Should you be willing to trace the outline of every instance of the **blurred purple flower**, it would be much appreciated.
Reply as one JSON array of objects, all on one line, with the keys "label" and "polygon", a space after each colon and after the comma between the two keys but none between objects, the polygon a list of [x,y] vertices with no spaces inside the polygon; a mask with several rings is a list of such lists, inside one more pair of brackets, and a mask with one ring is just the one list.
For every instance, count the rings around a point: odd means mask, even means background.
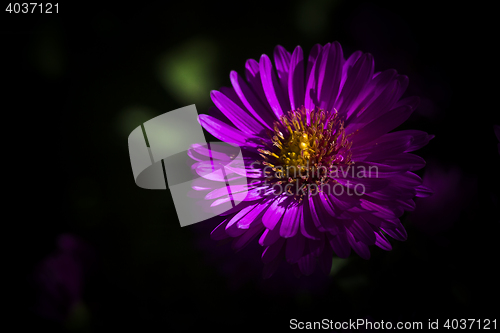
[{"label": "blurred purple flower", "polygon": [[92,248],[86,243],[74,235],[68,234],[61,234],[58,238],[57,243],[58,247],[57,251],[44,259],[35,269],[35,280],[39,294],[36,310],[43,317],[60,322],[65,322],[75,307],[81,303],[85,276],[88,272],[94,260],[94,254]]},{"label": "blurred purple flower", "polygon": [[410,219],[416,227],[431,235],[435,235],[450,228],[454,222],[459,219],[461,211],[466,207],[466,203],[477,193],[477,182],[466,177],[458,166],[451,166],[447,167],[435,161],[431,160],[427,162],[426,171],[423,177],[423,184],[433,190],[434,194],[429,197],[416,199],[416,209],[410,214]]}]

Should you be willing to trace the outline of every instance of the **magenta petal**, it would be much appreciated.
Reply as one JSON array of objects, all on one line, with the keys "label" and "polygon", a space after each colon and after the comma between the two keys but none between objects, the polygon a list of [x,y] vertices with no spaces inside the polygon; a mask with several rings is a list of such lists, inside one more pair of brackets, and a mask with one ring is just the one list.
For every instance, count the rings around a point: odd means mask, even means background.
[{"label": "magenta petal", "polygon": [[238,130],[228,125],[221,121],[207,115],[201,114],[199,117],[200,124],[210,133],[215,137],[225,142],[233,144],[240,146],[245,146],[257,147],[258,145],[248,140],[249,136]]},{"label": "magenta petal", "polygon": [[262,84],[259,62],[253,59],[248,59],[245,65],[245,76],[250,86],[262,103],[267,105],[268,103],[264,91]]},{"label": "magenta petal", "polygon": [[246,133],[252,135],[256,135],[263,131],[264,127],[249,113],[248,113],[242,109],[228,97],[220,92],[214,90],[211,93],[211,97],[213,102],[236,127]]},{"label": "magenta petal", "polygon": [[420,156],[409,153],[400,153],[402,154],[395,155],[382,159],[374,160],[383,165],[390,166],[395,169],[403,171],[412,171],[422,169],[425,165],[425,160]]},{"label": "magenta petal", "polygon": [[320,54],[323,47],[319,44],[315,44],[312,48],[310,52],[308,57],[306,70],[305,83],[307,83],[312,72],[312,70],[316,61]]},{"label": "magenta petal", "polygon": [[234,70],[230,74],[230,79],[236,93],[242,102],[249,111],[259,122],[267,127],[267,128],[272,130],[272,124],[275,119],[274,114],[268,104],[263,102],[246,83]]},{"label": "magenta petal", "polygon": [[[342,91],[348,76],[349,71],[354,65],[363,53],[359,50],[353,53],[349,57],[344,63],[342,70],[342,77],[339,90]],[[334,106],[337,107],[337,101]],[[338,101],[338,96],[337,99]]]},{"label": "magenta petal", "polygon": [[303,255],[304,251],[306,238],[299,233],[296,233],[295,236],[286,239],[286,248],[285,252],[286,258],[289,263],[294,263],[298,261]]},{"label": "magenta petal", "polygon": [[282,250],[284,243],[285,245],[285,240],[284,238],[280,238],[279,240],[266,248],[263,252],[262,256],[262,260],[264,264],[267,264],[274,260],[280,253]]},{"label": "magenta petal", "polygon": [[289,52],[283,47],[277,44],[274,51],[274,59],[279,82],[282,90],[287,97],[288,95],[288,81],[290,61],[291,56]]},{"label": "magenta petal", "polygon": [[246,246],[257,236],[263,231],[264,227],[260,224],[255,224],[248,230],[245,233],[238,237],[233,240],[232,245],[232,249],[238,251],[245,247]]},{"label": "magenta petal", "polygon": [[226,226],[226,231],[230,236],[235,237],[239,236],[245,232],[245,229],[243,229],[239,228],[237,223],[251,211],[257,207],[257,205],[252,205],[254,206],[250,206],[246,207],[233,216]]},{"label": "magenta petal", "polygon": [[260,59],[260,64],[259,62],[261,77],[262,85],[268,102],[277,118],[279,118],[286,112],[290,110],[290,106],[288,96],[284,94],[273,70],[271,62],[267,55],[263,54]]},{"label": "magenta petal", "polygon": [[410,115],[412,111],[409,106],[404,106],[392,110],[386,113],[380,117],[372,121],[365,126],[359,129],[359,133],[353,134],[352,139],[353,145],[361,145],[369,142],[377,138],[395,128],[407,120]]},{"label": "magenta petal", "polygon": [[341,258],[346,258],[350,255],[351,249],[351,247],[347,238],[346,231],[341,231],[343,232],[340,232],[335,236],[328,234],[327,235],[329,239],[329,243],[336,255]]},{"label": "magenta petal", "polygon": [[280,234],[279,233],[279,229],[281,222],[272,230],[266,228],[266,229],[262,235],[259,240],[259,244],[266,247],[271,245],[275,243],[277,240],[281,238]]},{"label": "magenta petal", "polygon": [[311,254],[317,257],[318,256],[323,252],[325,245],[325,237],[322,233],[322,237],[318,240],[307,239],[307,246],[306,250],[304,254]]},{"label": "magenta petal", "polygon": [[346,232],[348,241],[351,246],[358,255],[364,259],[367,260],[369,259],[371,254],[370,253],[368,246],[361,241],[356,241],[354,237],[351,232],[348,229]]},{"label": "magenta petal", "polygon": [[290,204],[292,205],[288,205],[287,209],[283,216],[282,225],[281,223],[280,233],[281,237],[288,238],[295,236],[298,230],[299,226],[299,221],[300,217],[298,216],[302,214],[302,205]]},{"label": "magenta petal", "polygon": [[303,257],[297,262],[297,263],[301,273],[307,276],[311,275],[315,271],[317,258],[312,255],[307,255]]},{"label": "magenta petal", "polygon": [[301,218],[300,223],[300,232],[306,237],[310,239],[317,240],[319,240],[321,236],[321,232],[315,226],[313,218],[311,214],[309,204],[309,200],[304,200],[303,203],[304,206],[303,211],[303,218]]},{"label": "magenta petal", "polygon": [[392,69],[381,73],[372,79],[365,87],[356,100],[352,103],[351,108],[353,110],[348,113],[348,117],[346,121],[346,129],[352,122],[355,123],[369,122],[370,118],[369,114],[378,111],[388,111],[388,109],[383,109],[381,110],[377,109],[377,104],[380,105],[387,102],[391,95],[394,95],[394,88],[397,84],[397,72]]},{"label": "magenta petal", "polygon": [[392,247],[390,243],[386,238],[381,232],[375,232],[376,240],[375,245],[382,249],[387,251],[391,251],[392,249]]},{"label": "magenta petal", "polygon": [[325,46],[321,55],[321,61],[319,66],[316,66],[317,90],[318,107],[322,109],[329,110],[332,108],[339,91],[340,82],[342,77],[342,69],[344,62],[342,48],[338,42],[334,42],[328,47]]},{"label": "magenta petal", "polygon": [[292,111],[304,105],[304,65],[303,52],[301,47],[297,46],[294,51],[291,58],[290,63],[290,68],[288,78],[288,89],[290,102]]},{"label": "magenta petal", "polygon": [[423,185],[420,185],[416,187],[416,196],[419,197],[427,197],[431,196],[434,192],[433,190]]},{"label": "magenta petal", "polygon": [[372,228],[366,221],[361,218],[357,218],[347,229],[353,234],[357,241],[361,241],[367,245],[371,245],[375,244],[376,238]]},{"label": "magenta petal", "polygon": [[227,219],[222,222],[212,231],[210,235],[213,240],[221,240],[230,237],[226,232],[225,230],[226,226],[229,221],[229,219]]},{"label": "magenta petal", "polygon": [[262,221],[265,227],[269,229],[273,230],[278,223],[282,218],[285,212],[285,208],[284,201],[288,198],[284,195],[281,195],[273,200],[272,204],[262,217]]},{"label": "magenta petal", "polygon": [[393,229],[385,228],[380,228],[385,232],[391,237],[399,241],[405,241],[407,238],[407,233],[403,226],[398,227]]},{"label": "magenta petal", "polygon": [[338,112],[342,115],[346,114],[348,118],[354,110],[351,106],[359,97],[362,91],[372,78],[374,70],[374,61],[371,54],[365,54],[359,58],[352,68],[349,69],[348,76],[335,104]]},{"label": "magenta petal", "polygon": [[264,213],[269,207],[268,202],[270,201],[268,200],[263,200],[262,202],[256,205],[254,209],[253,209],[246,215],[237,222],[237,224],[238,228],[243,229],[248,229],[254,225],[255,224],[260,224],[261,220],[261,217]]},{"label": "magenta petal", "polygon": [[[311,110],[318,106],[319,106],[318,95],[319,94],[318,87],[318,75],[320,74],[318,69],[321,65],[321,62],[324,56],[326,62],[328,52],[331,45],[328,43],[321,49],[319,53],[315,58],[309,57],[308,69],[306,73],[306,82],[304,102],[306,109]],[[310,124],[309,113],[308,115],[307,123]],[[311,70],[309,72],[309,68],[312,64]]]},{"label": "magenta petal", "polygon": [[405,152],[409,152],[417,150],[423,147],[428,144],[428,143],[434,136],[422,131],[414,130],[407,130],[405,131],[401,131],[403,132],[412,135],[413,139],[410,145]]}]

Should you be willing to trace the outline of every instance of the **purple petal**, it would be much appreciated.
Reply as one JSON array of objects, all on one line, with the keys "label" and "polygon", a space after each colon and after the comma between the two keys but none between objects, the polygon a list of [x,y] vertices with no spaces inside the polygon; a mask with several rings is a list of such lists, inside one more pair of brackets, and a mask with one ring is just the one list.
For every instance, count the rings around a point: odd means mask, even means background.
[{"label": "purple petal", "polygon": [[290,66],[288,80],[288,89],[290,102],[292,111],[304,105],[304,65],[303,52],[301,47],[297,46],[294,51],[291,58],[290,62]]},{"label": "purple petal", "polygon": [[264,264],[267,264],[274,260],[280,253],[284,247],[283,245],[285,244],[285,240],[284,238],[280,238],[280,239],[271,245],[266,248],[263,252],[262,256],[262,260]]},{"label": "purple petal", "polygon": [[300,217],[299,217],[302,213],[302,205],[289,204],[284,214],[280,230],[280,236],[286,238],[294,237],[298,230],[299,226],[299,221]]},{"label": "purple petal", "polygon": [[307,247],[304,253],[305,254],[311,254],[315,256],[320,256],[324,249],[325,245],[325,237],[323,233],[319,240],[317,240],[307,239]]},{"label": "purple petal", "polygon": [[307,83],[312,72],[312,70],[316,61],[320,54],[323,47],[319,44],[315,44],[312,48],[309,54],[307,63],[305,81],[303,81]]},{"label": "purple petal", "polygon": [[248,230],[242,235],[237,238],[234,239],[232,243],[232,249],[236,251],[240,250],[250,243],[254,238],[262,232],[264,228],[262,224],[255,224]]},{"label": "purple petal", "polygon": [[[311,110],[319,105],[318,98],[317,98],[319,93],[318,88],[318,82],[319,70],[323,56],[326,60],[326,56],[331,45],[328,43],[321,49],[318,55],[313,59],[310,54],[309,58],[307,70],[304,103],[306,109]],[[307,123],[310,124],[310,117],[308,112],[307,117]],[[311,70],[309,69],[312,64]]]},{"label": "purple petal", "polygon": [[274,50],[274,59],[279,82],[282,90],[287,97],[288,95],[288,80],[290,61],[291,56],[289,52],[283,47],[279,45],[277,45]]},{"label": "purple petal", "polygon": [[228,125],[223,122],[212,117],[207,115],[201,114],[199,117],[200,124],[211,134],[222,141],[239,146],[243,146],[258,147],[258,145],[253,142],[249,141],[249,136],[231,126]]},{"label": "purple petal", "polygon": [[333,42],[329,48],[324,47],[322,54],[320,66],[316,66],[317,88],[317,96],[319,103],[319,108],[329,110],[332,108],[339,91],[340,82],[342,77],[342,69],[344,62],[342,48],[338,42]]},{"label": "purple petal", "polygon": [[341,258],[346,258],[350,255],[351,249],[351,247],[347,238],[346,231],[341,231],[343,232],[340,232],[335,236],[328,234],[327,235],[329,239],[329,243],[336,255]]},{"label": "purple petal", "polygon": [[418,185],[420,186],[416,187],[416,196],[419,197],[427,197],[431,196],[434,192],[433,190],[423,185]]},{"label": "purple petal", "polygon": [[386,238],[381,232],[375,232],[376,240],[375,245],[382,249],[387,251],[391,251],[392,249],[392,247],[390,243]]},{"label": "purple petal", "polygon": [[391,237],[399,241],[405,241],[407,238],[407,233],[403,226],[398,227],[393,229],[384,228],[380,228],[385,232]]},{"label": "purple petal", "polygon": [[361,241],[356,241],[354,237],[350,231],[346,229],[347,238],[349,243],[356,253],[362,258],[366,260],[370,259],[370,252],[368,246]]},{"label": "purple petal", "polygon": [[406,151],[404,152],[409,152],[417,150],[423,147],[428,144],[428,143],[434,136],[422,131],[416,130],[404,130],[406,131],[401,131],[403,132],[412,135],[413,139],[410,145]]},{"label": "purple petal", "polygon": [[286,204],[285,206],[285,201],[287,198],[284,194],[275,199],[269,208],[262,217],[262,221],[265,227],[271,230],[273,230],[276,225],[282,218],[285,212]]},{"label": "purple petal", "polygon": [[306,237],[310,239],[317,240],[319,240],[321,236],[321,232],[315,226],[313,218],[311,214],[309,204],[309,199],[308,201],[307,199],[303,201],[304,208],[303,209],[303,213],[304,215],[302,219],[301,217],[300,224],[300,232]]},{"label": "purple petal", "polygon": [[375,244],[376,238],[372,228],[370,226],[365,220],[361,218],[357,218],[348,228],[351,233],[355,237],[357,241],[361,241],[367,245],[371,245]]},{"label": "purple petal", "polygon": [[268,202],[269,204],[269,200],[263,200],[253,209],[246,215],[238,221],[238,228],[243,229],[248,229],[253,225],[257,223],[260,223],[261,219],[260,218],[269,207]]},{"label": "purple petal", "polygon": [[281,238],[279,231],[280,224],[272,230],[268,229],[266,229],[262,235],[259,240],[259,244],[266,247],[271,245],[274,244],[277,240]]},{"label": "purple petal", "polygon": [[[262,103],[268,108],[268,103],[264,91],[262,84],[260,69],[259,63],[253,59],[248,59],[245,65],[245,75],[246,79],[249,83],[250,86]],[[274,117],[274,112],[273,115]]]},{"label": "purple petal", "polygon": [[410,106],[413,112],[416,109],[420,103],[420,98],[417,96],[412,96],[403,99],[394,104],[393,108],[396,108],[401,106],[406,105]]},{"label": "purple petal", "polygon": [[353,103],[358,99],[362,91],[372,78],[374,70],[374,61],[371,54],[365,54],[358,59],[352,68],[350,68],[344,85],[335,103],[337,110],[340,115],[347,115],[348,118],[354,110],[352,107]]},{"label": "purple petal", "polygon": [[229,219],[227,219],[222,222],[212,231],[210,235],[213,240],[221,240],[230,237],[225,231],[226,226],[229,221]]},{"label": "purple petal", "polygon": [[299,233],[296,233],[295,236],[286,239],[286,248],[285,252],[286,258],[289,263],[294,263],[298,261],[303,255],[305,246],[306,238]]},{"label": "purple petal", "polygon": [[409,149],[414,139],[413,136],[405,131],[400,131],[383,135],[377,139],[362,146],[357,145],[351,149],[352,157],[356,162],[366,160],[371,161],[402,153]]},{"label": "purple petal", "polygon": [[312,255],[307,255],[303,257],[297,262],[300,269],[301,273],[307,276],[311,275],[315,271],[317,258]]},{"label": "purple petal", "polygon": [[[407,120],[411,113],[411,108],[408,106],[402,106],[402,107],[394,109],[386,113],[380,117],[372,121],[365,126],[358,128],[359,132],[354,134],[351,139],[354,145],[362,145],[376,139],[377,138],[395,128]],[[347,128],[346,131],[347,134]]]},{"label": "purple petal", "polygon": [[369,107],[375,110],[375,107],[371,105],[378,100],[380,104],[382,100],[387,100],[387,95],[391,93],[393,88],[397,83],[397,71],[390,69],[381,73],[375,77],[366,85],[364,90],[361,91],[358,97],[351,106],[352,112],[349,112],[349,116],[346,121],[346,129],[351,122],[360,122],[359,118],[366,112]]},{"label": "purple petal", "polygon": [[260,99],[254,92],[238,74],[237,72],[233,71],[230,74],[231,82],[234,88],[236,93],[242,102],[249,111],[260,123],[264,125],[268,128],[272,130],[271,126],[274,120],[275,120],[275,116],[268,104],[261,101]]},{"label": "purple petal", "polygon": [[251,135],[258,134],[264,130],[264,128],[251,114],[247,112],[242,109],[229,98],[225,95],[220,92],[213,90],[211,93],[211,98],[214,103],[221,111],[236,127],[242,131]]},{"label": "purple petal", "polygon": [[260,59],[260,64],[259,62],[261,77],[262,85],[268,102],[277,118],[279,118],[286,112],[290,110],[290,106],[288,96],[284,94],[277,79],[275,74],[270,60],[267,55],[263,54]]},{"label": "purple petal", "polygon": [[411,171],[418,170],[424,167],[426,163],[424,159],[420,156],[409,153],[404,153],[396,155],[387,158],[375,160],[375,162],[379,163],[383,165],[389,166],[398,170]]},{"label": "purple petal", "polygon": [[247,230],[239,228],[238,225],[239,220],[246,216],[249,212],[257,207],[257,205],[252,205],[254,206],[250,206],[246,207],[240,211],[234,216],[231,219],[226,226],[226,231],[230,236],[235,237],[239,236],[245,232]]}]

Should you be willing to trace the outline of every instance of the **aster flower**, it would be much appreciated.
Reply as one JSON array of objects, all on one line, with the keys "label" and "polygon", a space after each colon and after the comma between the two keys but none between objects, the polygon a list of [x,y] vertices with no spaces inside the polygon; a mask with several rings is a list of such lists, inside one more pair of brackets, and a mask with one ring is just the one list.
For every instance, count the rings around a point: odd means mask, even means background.
[{"label": "aster flower", "polygon": [[[403,242],[408,235],[398,219],[405,211],[415,209],[414,196],[427,197],[431,192],[412,171],[422,168],[426,163],[422,158],[409,153],[426,145],[433,136],[419,130],[407,130],[389,133],[407,119],[420,102],[417,96],[400,99],[408,85],[408,78],[392,69],[375,73],[373,56],[357,51],[345,60],[340,44],[335,42],[324,46],[315,45],[306,59],[299,45],[291,54],[281,46],[276,47],[274,53],[274,69],[269,56],[262,55],[259,62],[250,58],[245,65],[245,80],[233,70],[230,74],[232,87],[210,92],[215,106],[210,109],[210,115],[199,115],[199,121],[206,130],[222,141],[241,148],[245,166],[228,168],[234,173],[217,178],[202,179],[192,188],[202,193],[212,208],[234,199],[243,202],[222,214],[228,217],[212,231],[211,236],[215,241],[233,237],[233,248],[239,250],[255,238],[264,249],[261,257],[264,263],[263,278],[271,276],[283,259],[294,265],[296,270],[305,275],[313,274],[317,261],[325,272],[330,272],[333,253],[342,258],[349,257],[352,248],[363,259],[370,259],[369,245],[375,245],[385,250],[392,250],[386,235]],[[225,182],[228,177],[246,177],[251,181],[241,187],[227,191]],[[189,154],[193,157],[210,154],[195,146]],[[202,178],[204,174],[195,166],[196,171]]]}]

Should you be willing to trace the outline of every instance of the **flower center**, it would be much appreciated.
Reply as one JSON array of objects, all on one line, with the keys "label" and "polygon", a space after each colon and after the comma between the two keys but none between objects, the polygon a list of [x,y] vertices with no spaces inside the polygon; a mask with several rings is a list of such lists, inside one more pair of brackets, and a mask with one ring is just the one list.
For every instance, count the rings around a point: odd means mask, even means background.
[{"label": "flower center", "polygon": [[274,121],[274,132],[267,131],[273,146],[268,150],[258,149],[264,159],[263,164],[271,168],[272,172],[266,170],[269,181],[273,180],[280,184],[285,183],[295,183],[301,188],[307,187],[310,191],[308,184],[315,184],[319,186],[335,180],[330,177],[330,170],[336,165],[343,165],[348,167],[352,164],[350,148],[352,143],[345,134],[343,123],[336,110],[331,112],[315,109],[309,111],[303,107],[290,111],[280,118],[281,122]]}]

